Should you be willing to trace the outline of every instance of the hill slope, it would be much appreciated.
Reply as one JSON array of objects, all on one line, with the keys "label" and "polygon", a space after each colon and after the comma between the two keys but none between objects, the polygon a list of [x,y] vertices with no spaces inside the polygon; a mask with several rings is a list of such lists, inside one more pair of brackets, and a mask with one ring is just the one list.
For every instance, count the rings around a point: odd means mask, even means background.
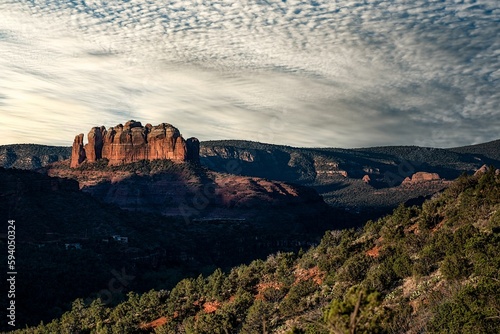
[{"label": "hill slope", "polygon": [[[215,172],[234,175],[256,177],[297,184],[314,188],[330,206],[356,213],[361,213],[360,217],[373,219],[389,212],[400,203],[409,201],[420,203],[425,198],[445,188],[448,180],[454,179],[464,172],[474,172],[485,164],[500,167],[500,146],[498,141],[461,148],[439,149],[407,146],[378,147],[357,149],[315,148],[298,148],[245,141],[227,140],[202,142],[200,150],[202,164]],[[0,146],[0,166],[26,168],[44,166],[49,162],[69,156],[69,148],[55,148],[40,147],[38,151],[64,152],[56,156],[55,154],[36,155],[33,150],[27,150],[24,145]],[[437,173],[439,178],[429,182],[402,182],[407,178],[411,178],[416,172]]]},{"label": "hill slope", "polygon": [[273,208],[272,212],[282,215],[290,213],[299,213],[303,215],[313,215],[326,211],[328,207],[314,190],[307,187],[253,177],[238,176],[214,172],[196,164],[186,163],[178,163],[166,160],[141,161],[124,165],[107,166],[105,161],[95,164],[84,164],[78,168],[70,168],[67,162],[54,163],[43,170],[50,176],[68,178],[77,180],[82,190],[107,203],[115,204],[124,209],[160,214],[167,216],[183,216],[188,220],[192,218],[204,219],[213,218],[259,218],[264,220],[271,210],[262,211],[265,208]]},{"label": "hill slope", "polygon": [[463,154],[470,154],[477,155],[481,157],[485,157],[493,160],[500,161],[500,140],[490,142],[462,147],[452,148],[448,150],[456,152]]},{"label": "hill slope", "polygon": [[88,304],[79,299],[73,303],[73,309],[58,320],[35,329],[20,330],[19,333],[72,332],[107,333],[260,333],[264,332],[287,333],[409,333],[497,333],[500,326],[500,226],[500,176],[493,168],[484,174],[470,177],[462,177],[444,192],[425,202],[422,207],[399,207],[393,214],[374,222],[368,222],[362,230],[327,231],[320,244],[304,253],[279,253],[267,258],[234,268],[228,274],[218,270],[209,276],[183,280],[172,290],[152,291],[142,295],[130,293],[126,301],[114,308],[107,308],[98,300]]},{"label": "hill slope", "polygon": [[[271,179],[302,184],[316,189],[329,205],[348,209],[355,212],[362,211],[382,211],[394,208],[400,203],[422,196],[428,196],[444,188],[443,179],[450,180],[454,179],[464,172],[473,172],[485,164],[500,166],[500,161],[481,155],[444,149],[427,148],[412,146],[401,146],[354,149],[344,149],[326,148],[322,149],[306,148],[297,148],[244,141],[228,141],[203,142],[200,149],[201,163],[216,171],[251,176],[265,177]],[[404,180],[417,172],[438,173],[442,182],[411,183],[401,184]],[[500,146],[488,145],[489,157],[496,151],[500,156]],[[478,146],[477,151],[482,149]]]},{"label": "hill slope", "polygon": [[[162,216],[154,211],[124,210],[113,204],[105,203],[79,189],[78,181],[52,177],[32,171],[0,168],[0,216],[4,221],[4,232],[9,218],[16,221],[16,257],[18,276],[16,286],[18,326],[31,325],[52,319],[66,310],[69,302],[77,297],[88,298],[97,294],[111,304],[121,301],[127,291],[146,291],[152,288],[170,288],[181,278],[210,272],[217,267],[226,268],[266,256],[272,252],[298,250],[301,246],[315,244],[320,240],[325,220],[320,208],[329,209],[317,194],[313,195],[316,203],[300,203],[299,197],[280,195],[256,186],[256,196],[248,196],[252,201],[249,205],[236,208],[240,214],[250,210],[253,214],[240,219],[188,219],[184,216]],[[169,188],[168,177],[175,178],[174,167],[169,170],[142,176],[146,183],[157,178],[162,178],[162,187],[155,186],[156,191]],[[199,210],[197,217],[205,211],[200,197],[186,196],[195,201],[187,210]],[[271,210],[266,200],[282,204],[288,201],[281,209]],[[352,222],[347,213],[340,213],[336,219]],[[0,239],[0,246],[7,249],[6,233]],[[177,172],[193,172],[188,167],[179,165]],[[129,281],[116,283],[123,275],[134,278]],[[231,213],[231,208],[220,207],[218,212]],[[152,168],[153,162],[142,166],[143,170]],[[130,187],[137,189],[138,182],[133,182]],[[207,206],[206,210],[213,214],[214,208]],[[300,213],[301,206],[311,210]],[[136,171],[138,166],[129,167]]]},{"label": "hill slope", "polygon": [[69,159],[71,155],[71,147],[48,146],[32,144],[15,144],[11,145],[0,145],[0,167],[8,168],[29,169],[35,169],[43,167],[54,162]]}]

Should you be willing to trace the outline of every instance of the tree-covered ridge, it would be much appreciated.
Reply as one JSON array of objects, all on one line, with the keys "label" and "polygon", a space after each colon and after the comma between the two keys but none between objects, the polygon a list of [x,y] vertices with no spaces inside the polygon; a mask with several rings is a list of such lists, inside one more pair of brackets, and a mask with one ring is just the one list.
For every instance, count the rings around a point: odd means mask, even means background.
[{"label": "tree-covered ridge", "polygon": [[57,161],[68,159],[71,154],[71,147],[65,147],[30,144],[15,144],[11,145],[0,145],[0,166],[7,168],[32,169],[36,169]]},{"label": "tree-covered ridge", "polygon": [[232,269],[228,274],[218,270],[209,276],[182,280],[170,291],[151,291],[142,295],[130,293],[126,301],[113,308],[107,308],[98,300],[86,305],[82,300],[75,300],[72,311],[49,324],[18,331],[22,333],[312,333],[425,333],[498,333],[500,321],[500,177],[492,168],[482,175],[461,177],[449,188],[420,207],[399,207],[390,215],[375,222],[368,222],[362,230],[327,231],[319,245],[305,252],[277,254]]},{"label": "tree-covered ridge", "polygon": [[500,160],[500,149],[499,151],[500,144],[500,140],[496,140],[490,142],[462,147],[452,148],[448,150],[464,154],[472,154],[477,155],[484,156],[488,158],[496,160]]}]

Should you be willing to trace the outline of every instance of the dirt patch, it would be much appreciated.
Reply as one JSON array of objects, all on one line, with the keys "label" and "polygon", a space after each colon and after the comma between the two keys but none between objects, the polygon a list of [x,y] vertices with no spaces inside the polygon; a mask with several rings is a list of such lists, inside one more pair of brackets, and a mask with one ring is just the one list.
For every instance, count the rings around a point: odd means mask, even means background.
[{"label": "dirt patch", "polygon": [[221,303],[217,301],[212,301],[214,302],[207,302],[203,304],[203,309],[205,313],[210,314],[208,313],[213,313],[220,308],[222,304]]},{"label": "dirt patch", "polygon": [[320,285],[324,282],[325,273],[320,270],[318,266],[314,266],[316,267],[308,268],[310,269],[297,268],[294,273],[296,279],[295,280],[294,284],[297,284],[302,281],[313,280],[316,284]]},{"label": "dirt patch", "polygon": [[265,300],[264,293],[265,290],[270,289],[280,290],[283,286],[283,284],[278,282],[268,282],[262,283],[262,282],[257,285],[257,294],[255,297],[256,300]]},{"label": "dirt patch", "polygon": [[140,328],[143,329],[154,329],[161,326],[166,324],[168,321],[167,317],[161,317],[149,323],[144,324],[140,325]]},{"label": "dirt patch", "polygon": [[443,220],[436,225],[436,226],[431,229],[431,232],[434,233],[438,231],[444,226],[445,222],[445,220]]},{"label": "dirt patch", "polygon": [[380,253],[380,250],[383,248],[380,246],[374,246],[373,248],[365,252],[367,253],[364,253],[368,256],[375,258],[379,257]]}]

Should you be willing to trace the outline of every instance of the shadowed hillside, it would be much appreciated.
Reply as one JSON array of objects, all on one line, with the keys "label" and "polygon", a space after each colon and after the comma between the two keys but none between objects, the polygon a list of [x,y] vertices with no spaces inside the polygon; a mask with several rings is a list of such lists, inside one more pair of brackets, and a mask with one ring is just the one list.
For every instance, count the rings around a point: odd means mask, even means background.
[{"label": "shadowed hillside", "polygon": [[75,300],[71,311],[52,323],[33,329],[22,330],[18,333],[73,332],[171,333],[355,333],[498,333],[500,314],[499,252],[500,248],[500,174],[494,168],[474,176],[462,176],[445,191],[420,207],[398,207],[392,214],[374,222],[370,220],[362,230],[328,231],[318,246],[298,253],[278,253],[267,258],[234,268],[227,272],[216,270],[209,276],[182,280],[172,290],[152,291],[142,295],[130,293],[126,301],[114,308],[105,307],[99,300],[91,301]]},{"label": "shadowed hillside", "polygon": [[[205,188],[206,182],[218,180],[207,179],[193,167],[164,160],[109,168],[97,165],[85,166],[73,171],[82,173],[83,177],[96,177],[96,169],[113,174],[132,172],[130,183],[114,183],[118,188],[107,189],[113,194],[109,203],[99,200],[98,194],[91,195],[80,190],[78,182],[65,178],[56,178],[32,171],[0,168],[0,215],[4,220],[4,228],[10,218],[16,221],[16,257],[18,276],[16,284],[17,316],[18,326],[31,325],[60,316],[74,298],[102,297],[110,305],[120,302],[128,291],[146,291],[152,288],[162,289],[170,288],[181,279],[213,271],[217,267],[225,268],[266,256],[272,252],[297,250],[318,243],[323,231],[333,224],[340,228],[360,222],[345,212],[334,212],[310,189],[303,190],[313,200],[310,204],[299,196],[286,195],[276,184],[255,180],[255,185],[239,200],[246,200],[240,206],[225,204],[217,197],[210,198],[206,206],[204,200],[196,190]],[[150,201],[147,189],[152,183],[154,191],[165,191],[163,196],[176,187],[187,192],[178,197],[186,202],[186,215],[179,215],[180,202],[169,207],[163,202]],[[171,208],[178,210],[167,217],[160,215],[162,211]],[[112,283],[124,276],[132,278],[124,283]],[[221,185],[220,189],[237,189],[238,185]],[[149,203],[130,207],[142,199]],[[5,233],[0,243],[6,249]],[[301,191],[290,186],[289,191]],[[268,185],[277,189],[265,189]],[[120,204],[128,210],[119,209]]]},{"label": "shadowed hillside", "polygon": [[11,145],[0,145],[0,167],[8,168],[29,169],[35,169],[43,167],[51,163],[67,159],[71,156],[71,147],[50,146],[31,144],[15,144]]}]

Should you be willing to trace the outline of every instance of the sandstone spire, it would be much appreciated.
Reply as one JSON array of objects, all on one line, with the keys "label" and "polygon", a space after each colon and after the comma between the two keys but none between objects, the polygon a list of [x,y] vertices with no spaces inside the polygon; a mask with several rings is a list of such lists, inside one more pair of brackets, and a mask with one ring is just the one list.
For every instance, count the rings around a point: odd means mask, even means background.
[{"label": "sandstone spire", "polygon": [[75,137],[72,148],[71,165],[69,166],[73,168],[76,167],[84,161],[86,157],[84,148],[83,143],[84,134],[83,133],[76,136]]}]

